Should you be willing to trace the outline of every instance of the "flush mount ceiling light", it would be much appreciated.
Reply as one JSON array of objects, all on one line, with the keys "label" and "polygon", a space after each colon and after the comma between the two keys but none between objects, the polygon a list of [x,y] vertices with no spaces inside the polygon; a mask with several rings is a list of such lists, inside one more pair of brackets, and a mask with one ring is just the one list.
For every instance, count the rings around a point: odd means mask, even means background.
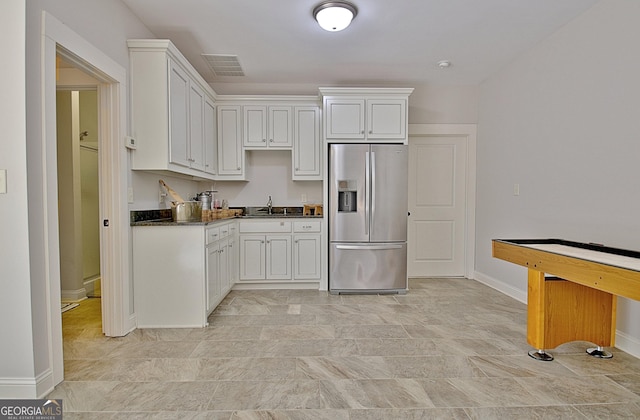
[{"label": "flush mount ceiling light", "polygon": [[451,67],[452,65],[452,63],[448,60],[442,60],[438,62],[437,61],[437,66],[442,69],[447,69]]},{"label": "flush mount ceiling light", "polygon": [[314,8],[313,15],[317,22],[324,29],[333,32],[340,31],[348,27],[352,20],[357,14],[357,9],[353,4],[343,1],[325,1]]}]

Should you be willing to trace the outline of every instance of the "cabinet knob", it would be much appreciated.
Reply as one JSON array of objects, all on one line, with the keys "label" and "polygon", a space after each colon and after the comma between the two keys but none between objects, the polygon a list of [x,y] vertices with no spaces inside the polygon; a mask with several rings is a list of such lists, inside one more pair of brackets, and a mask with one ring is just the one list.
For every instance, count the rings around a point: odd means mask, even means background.
[{"label": "cabinet knob", "polygon": [[262,139],[262,142],[266,142],[266,139]]},{"label": "cabinet knob", "polygon": [[361,134],[364,134],[366,132],[363,130],[362,129]]},{"label": "cabinet knob", "polygon": [[240,170],[242,168],[239,166],[238,165],[237,170]]},{"label": "cabinet knob", "polygon": [[270,139],[270,143],[273,143],[275,141],[272,139]]},{"label": "cabinet knob", "polygon": [[370,129],[369,134],[372,134],[374,132],[371,130]]}]

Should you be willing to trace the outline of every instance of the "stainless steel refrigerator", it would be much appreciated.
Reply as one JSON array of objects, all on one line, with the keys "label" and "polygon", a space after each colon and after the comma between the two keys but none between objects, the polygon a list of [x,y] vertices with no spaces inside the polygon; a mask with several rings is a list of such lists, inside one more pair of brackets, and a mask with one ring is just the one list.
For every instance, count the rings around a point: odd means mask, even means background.
[{"label": "stainless steel refrigerator", "polygon": [[407,146],[388,144],[331,144],[329,151],[329,287],[330,293],[405,293],[407,288],[407,190],[408,156]]}]

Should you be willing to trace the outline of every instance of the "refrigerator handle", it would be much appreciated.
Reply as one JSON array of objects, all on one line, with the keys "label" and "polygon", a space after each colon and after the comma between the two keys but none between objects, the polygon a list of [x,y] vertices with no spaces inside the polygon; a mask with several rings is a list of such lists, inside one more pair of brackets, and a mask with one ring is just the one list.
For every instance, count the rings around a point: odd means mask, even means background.
[{"label": "refrigerator handle", "polygon": [[370,157],[370,152],[367,150],[365,158],[365,195],[364,199],[365,203],[365,235],[369,235],[370,220],[370,197],[369,195],[371,178]]},{"label": "refrigerator handle", "polygon": [[370,244],[362,245],[346,245],[342,244],[340,245],[335,245],[335,248],[341,250],[382,250],[401,249],[403,246],[403,244],[391,244],[369,245]]},{"label": "refrigerator handle", "polygon": [[377,176],[376,171],[376,167],[375,152],[371,150],[370,154],[371,166],[371,187],[370,192],[371,190],[370,220],[371,218],[370,227],[375,223],[376,199],[376,180]]}]

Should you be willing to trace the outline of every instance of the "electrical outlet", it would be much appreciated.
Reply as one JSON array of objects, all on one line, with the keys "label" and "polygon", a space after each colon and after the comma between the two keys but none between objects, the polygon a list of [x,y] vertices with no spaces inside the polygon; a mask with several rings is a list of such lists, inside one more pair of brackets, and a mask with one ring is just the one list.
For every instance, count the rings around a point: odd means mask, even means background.
[{"label": "electrical outlet", "polygon": [[127,191],[128,199],[128,203],[133,203],[134,201],[134,197],[133,188],[131,187],[129,187]]},{"label": "electrical outlet", "polygon": [[164,203],[167,194],[160,188],[159,191],[159,195],[158,197],[159,203]]},{"label": "electrical outlet", "polygon": [[307,194],[302,194],[301,197],[301,201],[302,203],[306,203],[307,201]]},{"label": "electrical outlet", "polygon": [[0,172],[0,194],[6,194],[7,192],[7,170],[5,169],[1,169]]},{"label": "electrical outlet", "polygon": [[520,194],[520,188],[519,184],[514,184],[513,189],[513,195],[515,196],[519,196]]}]

